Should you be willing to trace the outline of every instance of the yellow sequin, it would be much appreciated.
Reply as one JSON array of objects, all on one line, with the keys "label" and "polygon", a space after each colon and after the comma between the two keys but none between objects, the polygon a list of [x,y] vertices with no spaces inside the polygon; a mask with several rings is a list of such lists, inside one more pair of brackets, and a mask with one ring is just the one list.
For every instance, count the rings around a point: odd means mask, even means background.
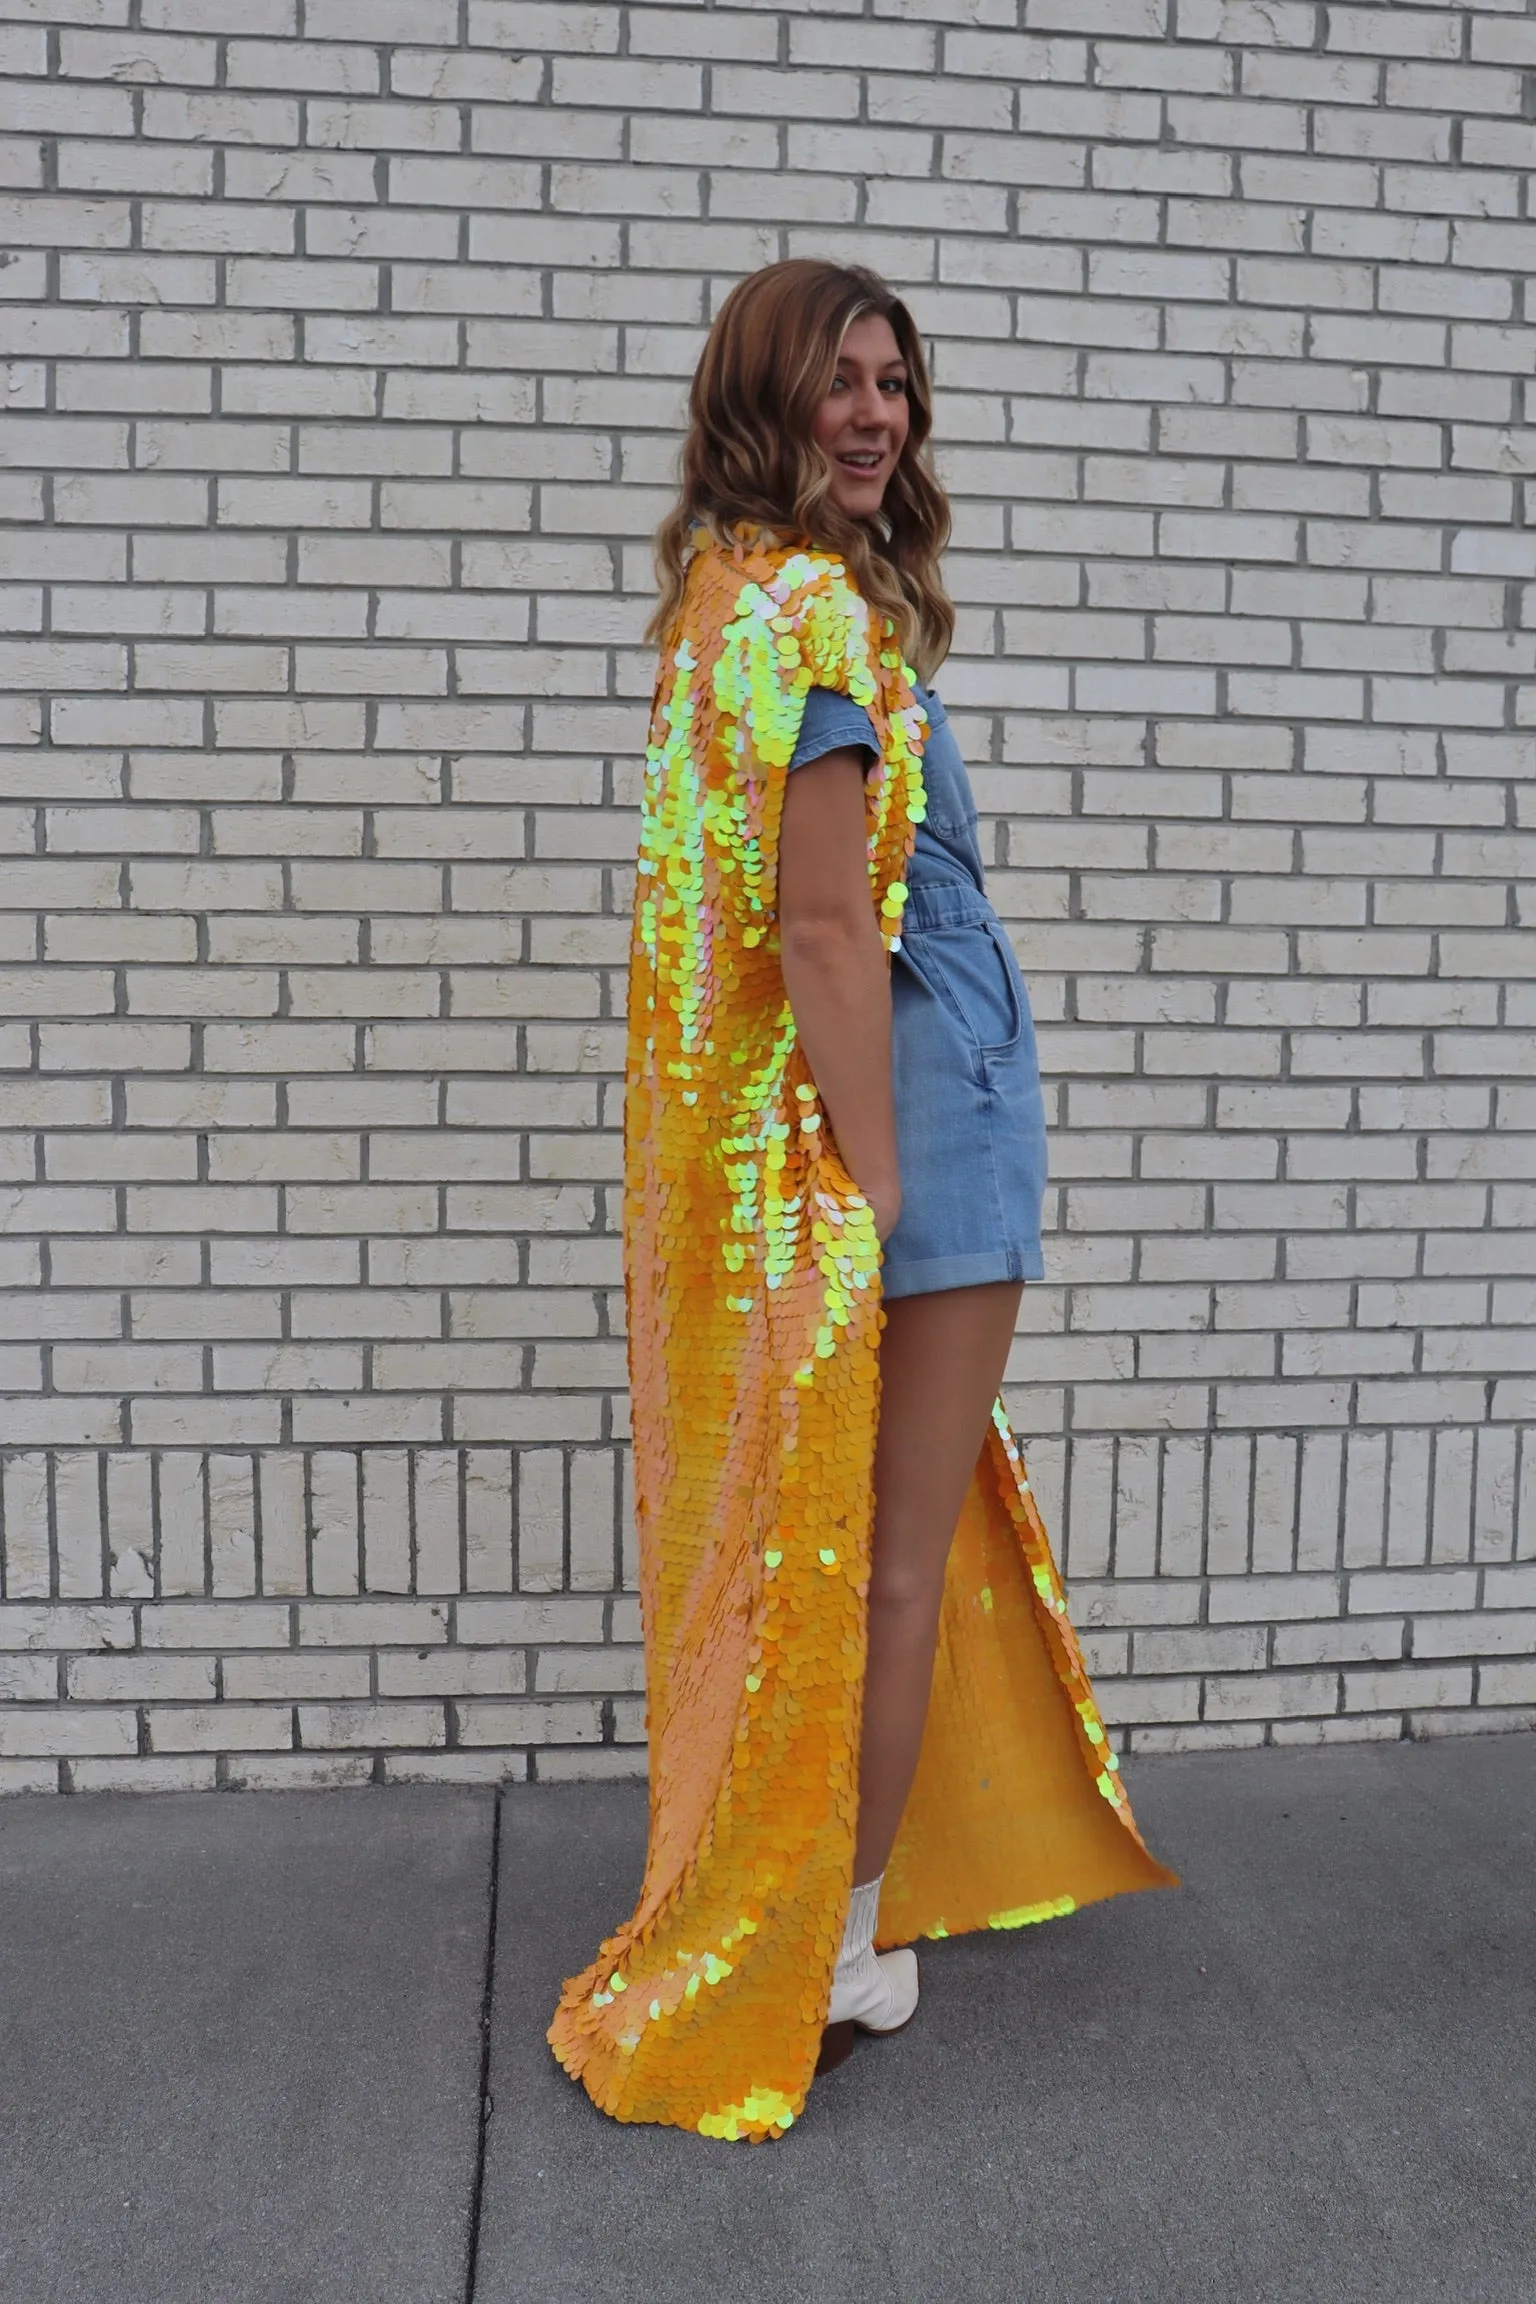
[{"label": "yellow sequin", "polygon": [[[889,949],[898,946],[907,856],[924,808],[920,755],[927,724],[899,652],[833,556],[741,537],[733,549],[702,540],[658,680],[647,756],[630,975],[624,1226],[652,1795],[647,1869],[637,1909],[563,1994],[548,2036],[561,2063],[608,2113],[739,2141],[782,2135],[803,2107],[814,2069],[851,1879],[878,1383],[880,1253],[871,1211],[842,1164],[799,1046],[780,971],[775,904],[778,837],[787,771],[811,685],[840,689],[870,711],[882,752],[865,785],[871,904]],[[880,1903],[880,1942],[1015,1925],[1171,1878],[1143,1849],[1105,1743],[1045,1537],[1000,1405],[955,1537],[924,1753]]]}]

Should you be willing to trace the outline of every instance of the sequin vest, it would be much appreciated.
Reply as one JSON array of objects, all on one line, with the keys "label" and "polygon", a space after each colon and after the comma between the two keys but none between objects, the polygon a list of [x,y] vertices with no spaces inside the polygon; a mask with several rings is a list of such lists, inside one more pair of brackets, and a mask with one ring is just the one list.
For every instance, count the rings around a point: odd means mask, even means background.
[{"label": "sequin vest", "polygon": [[[878,1386],[879,1250],[870,1210],[840,1160],[796,1035],[779,965],[774,873],[788,764],[811,685],[843,690],[870,711],[882,749],[865,787],[870,899],[888,946],[898,941],[905,863],[922,810],[923,715],[896,643],[832,556],[746,542],[698,550],[658,678],[647,756],[630,979],[624,1226],[650,1769],[650,1845],[637,1909],[563,1995],[548,2037],[563,2067],[612,2115],[756,2141],[783,2132],[803,2107],[814,2069],[851,1883]],[[1043,1920],[1098,1898],[1171,1880],[1140,1843],[1082,1664],[1045,1534],[999,1403],[951,1551],[930,1716],[916,1780],[880,1899],[879,1943]]]}]

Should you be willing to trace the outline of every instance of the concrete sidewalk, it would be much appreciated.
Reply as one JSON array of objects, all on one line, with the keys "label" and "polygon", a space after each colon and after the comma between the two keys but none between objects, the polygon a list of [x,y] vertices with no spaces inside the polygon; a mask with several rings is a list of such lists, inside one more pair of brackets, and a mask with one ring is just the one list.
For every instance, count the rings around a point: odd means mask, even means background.
[{"label": "concrete sidewalk", "polygon": [[512,1788],[498,1810],[491,1793],[440,1791],[18,1801],[0,1806],[0,2304],[660,2304],[1362,2304],[1531,2304],[1536,2297],[1536,2197],[1527,2168],[1536,2101],[1536,1739],[1517,1737],[1143,1761],[1127,1773],[1148,1838],[1186,1877],[1183,1891],[1127,1898],[1018,1935],[959,1939],[924,1951],[924,2009],[900,2039],[863,2043],[782,2143],[756,2150],[606,2122],[553,2065],[541,2037],[557,1985],[629,1906],[643,1849],[644,1797],[636,1786]]}]

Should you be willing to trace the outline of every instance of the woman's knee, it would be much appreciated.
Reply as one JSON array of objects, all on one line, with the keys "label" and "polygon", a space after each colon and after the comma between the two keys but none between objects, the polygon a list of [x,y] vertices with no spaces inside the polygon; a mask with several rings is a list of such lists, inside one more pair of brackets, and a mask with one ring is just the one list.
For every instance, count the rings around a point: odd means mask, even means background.
[{"label": "woman's knee", "polygon": [[890,1620],[918,1620],[937,1617],[943,1591],[944,1563],[942,1559],[936,1564],[914,1559],[881,1559],[878,1545],[872,1565],[869,1598],[870,1608]]}]

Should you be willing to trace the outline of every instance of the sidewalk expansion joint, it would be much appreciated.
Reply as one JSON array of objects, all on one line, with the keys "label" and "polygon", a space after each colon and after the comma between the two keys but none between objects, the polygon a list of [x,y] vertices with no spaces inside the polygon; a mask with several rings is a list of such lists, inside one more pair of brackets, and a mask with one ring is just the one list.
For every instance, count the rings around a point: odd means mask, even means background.
[{"label": "sidewalk expansion joint", "polygon": [[476,2304],[488,2131],[493,2111],[490,2080],[497,1944],[501,1841],[504,1791],[499,1785],[495,1794],[491,1840],[486,1942],[480,2015],[479,2105],[475,2160],[471,2190],[467,2244],[465,2304]]}]

